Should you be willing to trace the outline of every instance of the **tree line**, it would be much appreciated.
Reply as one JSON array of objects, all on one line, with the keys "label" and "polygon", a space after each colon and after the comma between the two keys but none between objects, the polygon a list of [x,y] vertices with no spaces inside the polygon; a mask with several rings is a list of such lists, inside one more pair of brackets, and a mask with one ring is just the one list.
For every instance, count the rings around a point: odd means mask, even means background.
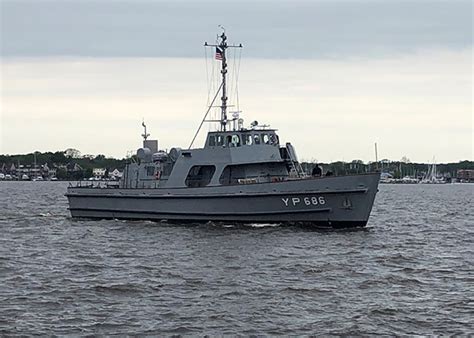
[{"label": "tree line", "polygon": [[25,154],[5,155],[0,155],[0,170],[9,170],[13,164],[18,169],[20,165],[27,166],[34,166],[34,162],[39,167],[45,164],[50,168],[56,168],[56,177],[61,180],[74,180],[92,177],[92,172],[94,168],[103,168],[109,171],[116,169],[122,170],[130,159],[118,159],[107,157],[103,154],[95,155],[83,155],[78,151],[74,149],[68,149],[64,151],[48,152],[37,152]]},{"label": "tree line", "polygon": [[[385,159],[381,161],[365,163],[360,160],[354,160],[350,162],[344,162],[340,161],[329,163],[317,163],[323,170],[323,172],[331,171],[335,175],[357,174],[378,171],[386,172],[392,174],[394,178],[401,178],[406,176],[421,177],[427,172],[432,163],[412,163],[408,160],[402,161],[392,161]],[[458,170],[467,169],[474,170],[474,161],[469,161],[465,160],[458,162],[436,164],[437,171],[441,176],[448,177],[456,177]],[[310,173],[316,164],[315,162],[303,162],[302,165],[303,169],[308,173]]]},{"label": "tree line", "polygon": [[[48,166],[57,168],[57,177],[60,179],[78,179],[91,177],[93,168],[103,168],[110,171],[116,169],[123,170],[129,159],[115,159],[101,154],[97,155],[84,155],[75,149],[69,148],[64,151],[48,152],[37,152],[25,154],[7,155],[0,155],[0,170],[2,166],[9,168],[12,164],[16,166],[21,165],[27,165],[32,166],[36,160],[37,166],[47,164]],[[407,157],[399,161],[392,161],[384,159],[376,163],[372,162],[365,163],[361,160],[354,160],[350,162],[337,161],[330,163],[317,163],[314,161],[305,161],[301,163],[303,170],[310,174],[315,166],[318,165],[323,169],[323,174],[329,171],[335,175],[356,174],[378,171],[389,172],[396,178],[400,178],[406,176],[420,176],[428,170],[429,163],[412,163]],[[474,169],[474,161],[468,161],[467,160],[454,163],[443,163],[437,164],[437,171],[444,176],[451,177],[456,177],[457,170],[464,169]],[[82,169],[77,171],[65,169],[65,166],[70,166],[76,164]]]}]

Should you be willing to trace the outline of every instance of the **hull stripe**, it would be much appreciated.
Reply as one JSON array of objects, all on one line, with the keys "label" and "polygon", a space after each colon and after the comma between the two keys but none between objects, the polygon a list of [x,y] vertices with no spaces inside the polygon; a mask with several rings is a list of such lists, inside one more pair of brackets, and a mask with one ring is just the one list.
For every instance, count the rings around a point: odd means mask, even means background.
[{"label": "hull stripe", "polygon": [[[74,193],[70,192],[66,193],[65,196],[70,197],[80,197],[103,198],[123,198],[146,199],[176,198],[184,198],[182,199],[195,198],[201,199],[208,198],[229,198],[252,197],[280,196],[283,195],[296,195],[319,194],[343,194],[366,193],[369,191],[366,187],[361,189],[330,191],[326,191],[322,190],[318,191],[310,191],[312,190],[292,192],[291,191],[283,192],[259,193],[248,193],[219,194],[197,195],[175,195],[171,194],[155,195],[126,195],[121,193],[117,193],[106,195],[92,194],[85,192]],[[93,188],[69,188],[69,190],[78,189],[95,189]],[[160,190],[158,189],[150,189],[148,190],[144,190],[143,193],[148,192],[151,190]],[[135,189],[126,189],[129,190],[137,190]],[[108,191],[113,190],[109,188]]]},{"label": "hull stripe", "polygon": [[292,210],[281,210],[269,212],[265,211],[259,212],[196,212],[192,213],[176,212],[170,212],[166,211],[162,212],[156,211],[125,210],[121,210],[88,208],[69,208],[70,211],[86,211],[111,213],[113,214],[128,213],[150,215],[170,215],[193,216],[239,216],[246,215],[244,216],[263,215],[279,215],[286,214],[309,213],[318,213],[329,212],[333,209],[329,208],[314,209]]}]

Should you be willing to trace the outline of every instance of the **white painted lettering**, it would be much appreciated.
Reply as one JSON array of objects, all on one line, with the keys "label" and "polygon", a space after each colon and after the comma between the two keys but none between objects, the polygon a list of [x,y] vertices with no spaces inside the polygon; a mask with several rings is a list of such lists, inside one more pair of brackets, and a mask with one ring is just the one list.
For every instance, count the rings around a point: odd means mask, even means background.
[{"label": "white painted lettering", "polygon": [[315,205],[313,206],[321,205],[325,205],[326,201],[324,197],[322,196],[309,196],[305,197],[301,197],[303,198],[295,197],[281,198],[282,202],[284,203],[287,208],[290,204],[290,200],[293,206],[295,206],[301,203],[305,203],[303,204],[307,206]]}]

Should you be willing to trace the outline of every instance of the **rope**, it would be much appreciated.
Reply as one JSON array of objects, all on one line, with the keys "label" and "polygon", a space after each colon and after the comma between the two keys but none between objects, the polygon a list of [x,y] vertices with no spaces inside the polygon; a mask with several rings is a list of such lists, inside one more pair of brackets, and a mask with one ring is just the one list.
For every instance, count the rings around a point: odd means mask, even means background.
[{"label": "rope", "polygon": [[199,127],[194,136],[189,147],[187,148],[189,149],[191,148],[205,120],[215,101],[223,85],[223,83],[221,83],[221,84],[213,99],[200,124]]},{"label": "rope", "polygon": [[[217,88],[220,83],[220,79],[219,78],[220,74],[219,63],[215,58],[214,53],[212,53],[212,57],[214,61],[212,64],[213,64],[213,91],[219,92],[220,88],[218,91]],[[214,114],[212,115],[211,116],[213,120],[216,120],[220,119],[220,112],[214,110]],[[219,36],[218,34],[216,35],[215,44],[219,46]],[[210,123],[208,127],[209,130],[211,130],[211,127],[214,128],[216,127],[215,123]]]},{"label": "rope", "polygon": [[215,90],[216,83],[215,78],[215,62],[212,62],[213,58],[213,53],[211,53],[211,55],[212,71],[210,79],[211,83],[210,89],[213,93]]},{"label": "rope", "polygon": [[236,80],[236,85],[235,89],[236,93],[236,101],[237,111],[240,111],[239,94],[238,87],[238,83],[240,71],[241,58],[241,54],[242,54],[241,48],[239,48],[239,56],[237,69]]},{"label": "rope", "polygon": [[207,49],[205,45],[204,48],[205,57],[206,71],[206,82],[208,93],[207,92],[207,97],[206,106],[208,106],[210,98],[210,82],[209,77],[208,64]]},{"label": "rope", "polygon": [[[235,64],[236,56],[236,50],[234,47],[233,49],[234,54],[233,59],[233,63],[231,75],[231,79],[230,94],[231,94],[233,98],[235,96],[236,78],[236,74],[235,76],[236,70]],[[233,101],[230,102],[234,103]]]}]

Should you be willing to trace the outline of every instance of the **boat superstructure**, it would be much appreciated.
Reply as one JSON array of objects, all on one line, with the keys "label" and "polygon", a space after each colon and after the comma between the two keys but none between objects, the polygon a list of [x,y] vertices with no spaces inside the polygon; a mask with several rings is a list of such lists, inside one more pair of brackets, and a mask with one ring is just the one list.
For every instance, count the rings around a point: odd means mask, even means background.
[{"label": "boat superstructure", "polygon": [[[221,83],[201,123],[198,132],[204,122],[217,122],[219,127],[208,133],[203,148],[192,148],[196,135],[187,149],[173,148],[168,151],[160,150],[156,139],[151,141],[144,122],[143,145],[137,152],[136,159],[127,165],[118,185],[105,187],[81,186],[69,187],[66,195],[69,201],[69,207],[72,217],[139,219],[200,222],[204,221],[302,223],[320,226],[343,227],[366,226],[376,194],[380,173],[343,176],[308,176],[301,168],[294,148],[291,143],[281,144],[277,130],[254,121],[246,128],[243,120],[235,113],[230,120],[228,114],[226,79],[227,71],[226,49],[239,48],[243,45],[228,45],[225,31],[219,37],[218,43],[204,45],[216,49],[216,57],[221,63]],[[220,93],[220,119],[208,119],[208,113]]]}]

